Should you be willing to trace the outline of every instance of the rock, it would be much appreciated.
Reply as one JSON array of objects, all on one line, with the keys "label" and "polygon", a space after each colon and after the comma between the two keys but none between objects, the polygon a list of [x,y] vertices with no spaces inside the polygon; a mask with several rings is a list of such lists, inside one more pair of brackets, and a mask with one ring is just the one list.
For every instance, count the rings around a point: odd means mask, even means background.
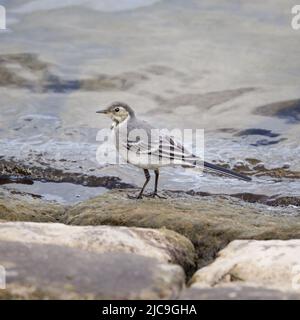
[{"label": "rock", "polygon": [[272,103],[257,107],[253,114],[276,117],[284,119],[291,123],[296,123],[300,121],[300,101],[299,99],[296,99],[292,100],[288,100]]},{"label": "rock", "polygon": [[0,299],[165,299],[177,298],[185,284],[185,274],[181,265],[188,271],[194,269],[195,254],[193,245],[189,240],[174,232],[164,229],[156,230],[137,228],[102,226],[69,226],[57,223],[9,222],[1,222],[0,227],[0,263],[6,270],[6,290],[0,290]]},{"label": "rock", "polygon": [[[20,161],[13,159],[0,159],[0,172],[2,176],[10,177],[14,177],[14,179],[21,181],[25,179],[36,180],[43,180],[49,182],[64,182],[78,184],[91,187],[100,186],[105,187],[109,189],[114,188],[132,188],[133,185],[124,182],[123,183],[119,177],[98,175],[91,174],[91,168],[85,169],[78,165],[76,160],[60,161],[54,163],[52,158],[47,158],[47,161],[52,163],[45,163],[41,160],[41,156],[47,156],[40,153],[29,154],[29,157],[24,161]],[[58,151],[51,149],[49,153],[52,155]],[[67,167],[61,164],[67,162]],[[85,158],[83,162],[89,162]]]},{"label": "rock", "polygon": [[293,293],[289,293],[277,290],[268,289],[261,287],[255,287],[240,285],[235,285],[231,286],[227,285],[228,286],[213,288],[189,288],[183,291],[179,298],[183,300],[300,300],[300,295]]},{"label": "rock", "polygon": [[57,245],[67,247],[80,249],[91,252],[100,253],[132,253],[155,259],[159,262],[164,263],[172,263],[181,265],[187,272],[192,272],[195,268],[195,252],[192,243],[186,238],[172,231],[164,229],[159,230],[136,228],[104,226],[93,226],[89,227],[69,226],[57,223],[6,222],[8,223],[0,223],[0,241],[21,242],[25,244],[50,245]]},{"label": "rock", "polygon": [[22,243],[20,238],[20,242],[8,241],[1,241],[0,250],[0,264],[6,268],[6,289],[0,291],[0,299],[151,299],[176,298],[184,284],[184,272],[180,266],[162,263],[155,259],[131,253],[114,252],[102,253],[89,252],[81,249],[58,245],[30,243]]},{"label": "rock", "polygon": [[[21,53],[19,54],[4,54],[0,55],[0,86],[10,87],[25,88],[32,90],[35,92],[48,92],[48,91],[61,93],[66,91],[81,90],[95,91],[108,90],[127,90],[129,89],[138,83],[139,83],[148,79],[145,75],[135,72],[128,72],[115,75],[99,74],[98,76],[80,80],[76,79],[65,80],[58,75],[52,73],[49,69],[50,65],[46,62],[42,61],[36,54]],[[22,68],[24,68],[31,73],[32,77],[28,78],[28,74],[22,74]],[[15,72],[14,68],[10,68],[11,65],[18,65],[19,67],[17,72]]]},{"label": "rock", "polygon": [[38,198],[33,197],[29,195],[15,194],[11,193],[4,189],[0,189],[0,219],[10,221],[24,221],[47,222],[56,222],[62,217],[65,212],[65,207],[59,204],[52,202],[46,202]]},{"label": "rock", "polygon": [[197,254],[198,267],[205,265],[213,260],[218,251],[225,247],[228,243],[236,239],[257,239],[261,240],[276,239],[291,239],[300,237],[300,222],[298,216],[284,216],[267,214],[266,206],[257,206],[224,196],[207,196],[207,197],[183,195],[183,193],[168,193],[168,199],[144,199],[140,201],[128,200],[127,191],[119,191],[115,190],[76,205],[67,210],[62,221],[68,224],[81,225],[113,225],[132,226],[150,228],[165,228],[178,232],[191,240],[195,247]]},{"label": "rock", "polygon": [[300,295],[300,240],[297,239],[284,241],[278,240],[263,241],[247,240],[232,241],[226,248],[219,252],[218,257],[213,263],[197,271],[191,280],[192,287],[204,287],[202,286],[214,287],[230,283],[247,285],[255,287],[262,287],[273,289],[298,292]]}]

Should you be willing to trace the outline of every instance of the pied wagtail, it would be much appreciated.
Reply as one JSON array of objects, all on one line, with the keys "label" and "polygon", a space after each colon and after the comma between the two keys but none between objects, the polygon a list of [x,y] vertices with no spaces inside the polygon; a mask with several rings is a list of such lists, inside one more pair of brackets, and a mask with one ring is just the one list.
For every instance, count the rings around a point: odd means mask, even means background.
[{"label": "pied wagtail", "polygon": [[194,155],[172,137],[167,135],[163,135],[156,129],[146,122],[137,118],[132,108],[125,103],[121,102],[114,102],[104,109],[96,112],[110,116],[113,122],[111,128],[112,129],[117,150],[126,161],[144,170],[146,180],[141,190],[136,198],[141,200],[144,190],[150,179],[150,175],[149,170],[154,170],[155,176],[155,188],[151,196],[156,197],[160,197],[157,192],[159,175],[159,167],[168,166],[180,165],[184,167],[195,167],[203,165],[204,169],[240,179],[246,181],[251,181],[251,178],[219,166],[203,161],[198,157]]}]

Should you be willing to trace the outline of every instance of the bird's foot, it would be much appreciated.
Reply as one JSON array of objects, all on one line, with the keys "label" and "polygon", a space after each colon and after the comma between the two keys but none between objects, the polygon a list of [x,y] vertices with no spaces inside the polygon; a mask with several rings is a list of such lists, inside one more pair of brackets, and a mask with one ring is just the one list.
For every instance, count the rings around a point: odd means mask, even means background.
[{"label": "bird's foot", "polygon": [[164,196],[157,193],[158,192],[155,192],[151,193],[147,195],[145,195],[146,197],[157,198],[163,199],[167,199],[168,198]]},{"label": "bird's foot", "polygon": [[137,194],[127,194],[127,196],[129,199],[138,200],[143,198],[144,197],[140,194],[136,195]]}]

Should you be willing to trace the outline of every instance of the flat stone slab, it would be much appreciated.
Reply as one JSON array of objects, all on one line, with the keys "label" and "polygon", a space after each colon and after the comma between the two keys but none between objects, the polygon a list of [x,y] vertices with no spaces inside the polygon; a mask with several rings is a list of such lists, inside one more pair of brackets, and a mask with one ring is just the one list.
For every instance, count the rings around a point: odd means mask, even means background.
[{"label": "flat stone slab", "polygon": [[97,253],[132,253],[155,259],[159,262],[166,263],[172,263],[181,265],[187,271],[195,270],[195,251],[192,243],[186,238],[172,231],[164,229],[157,229],[135,228],[107,226],[72,226],[56,223],[13,222],[0,223],[0,242],[4,241],[19,242],[24,244],[51,245],[58,245],[66,247],[81,249],[85,251]]},{"label": "flat stone slab", "polygon": [[261,287],[289,292],[295,292],[300,294],[300,241],[299,239],[285,241],[277,240],[264,241],[246,240],[237,240],[230,243],[226,248],[219,252],[216,260],[211,264],[197,271],[191,279],[192,288],[215,287],[231,284],[242,284],[254,287]]},{"label": "flat stone slab", "polygon": [[6,289],[0,289],[0,299],[169,299],[176,298],[184,285],[184,272],[180,266],[171,264],[161,263],[155,259],[131,253],[118,252],[100,253],[91,252],[66,246],[47,244],[27,243],[8,241],[0,241],[0,263],[6,270]]}]

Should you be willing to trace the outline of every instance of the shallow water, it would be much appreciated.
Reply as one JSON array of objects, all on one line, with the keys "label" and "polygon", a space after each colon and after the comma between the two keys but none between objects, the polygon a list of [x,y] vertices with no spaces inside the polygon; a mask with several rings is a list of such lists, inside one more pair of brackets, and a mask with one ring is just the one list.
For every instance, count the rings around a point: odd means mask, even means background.
[{"label": "shallow water", "polygon": [[42,182],[36,181],[31,185],[27,184],[15,183],[11,183],[6,185],[6,189],[15,192],[21,193],[30,194],[34,197],[38,197],[43,199],[47,201],[53,201],[58,202],[64,204],[75,204],[82,201],[98,196],[104,193],[107,189],[100,187],[86,187],[69,183],[64,183]]},{"label": "shallow water", "polygon": [[[194,170],[176,169],[162,169],[161,188],[232,194],[242,192],[268,195],[299,196],[299,175],[266,171],[280,168],[293,173],[300,171],[299,118],[300,85],[299,34],[290,27],[292,1],[268,0],[263,3],[257,0],[245,3],[235,0],[229,2],[224,0],[182,1],[127,0],[117,3],[109,0],[91,1],[74,0],[70,6],[60,1],[24,1],[10,0],[3,3],[7,7],[8,30],[0,33],[0,109],[0,157],[20,160],[27,164],[33,163],[85,174],[118,176],[126,183],[140,185],[144,179],[141,171],[129,166],[102,166],[96,162],[96,134],[99,129],[110,126],[109,120],[95,114],[96,110],[115,100],[123,100],[133,106],[140,117],[160,127],[205,129],[205,159],[218,163],[229,163],[233,169],[248,165],[255,176],[252,183],[206,175],[202,176]],[[265,169],[256,168],[247,159],[260,163]]]}]

